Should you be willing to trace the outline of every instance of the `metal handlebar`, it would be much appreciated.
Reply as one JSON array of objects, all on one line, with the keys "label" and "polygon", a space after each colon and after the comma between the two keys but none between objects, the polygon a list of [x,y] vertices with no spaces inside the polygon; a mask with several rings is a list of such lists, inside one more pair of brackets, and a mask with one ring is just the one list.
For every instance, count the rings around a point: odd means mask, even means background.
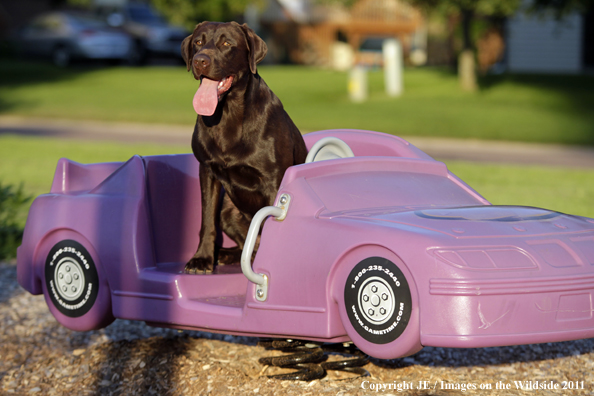
[{"label": "metal handlebar", "polygon": [[258,274],[253,271],[252,267],[251,258],[260,229],[261,225],[268,216],[273,215],[277,220],[281,220],[285,218],[290,200],[289,194],[282,194],[279,200],[279,206],[268,206],[261,209],[254,215],[249,227],[241,257],[241,268],[243,273],[249,281],[256,284],[256,299],[259,301],[265,301],[267,297],[268,283],[268,276],[264,274]]}]

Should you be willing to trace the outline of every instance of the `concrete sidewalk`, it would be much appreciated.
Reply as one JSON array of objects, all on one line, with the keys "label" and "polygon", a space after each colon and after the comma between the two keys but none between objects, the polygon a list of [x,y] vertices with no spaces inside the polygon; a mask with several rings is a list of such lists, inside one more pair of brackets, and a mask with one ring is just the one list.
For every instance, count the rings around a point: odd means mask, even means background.
[{"label": "concrete sidewalk", "polygon": [[[526,164],[583,168],[594,168],[594,147],[570,146],[550,144],[526,143],[473,140],[434,138],[402,136],[407,140],[436,159],[517,164]],[[0,134],[16,134],[30,136],[40,136],[70,139],[157,143],[162,144],[176,144],[189,146],[194,126],[102,122],[88,121],[44,119],[10,116],[0,116]]]}]

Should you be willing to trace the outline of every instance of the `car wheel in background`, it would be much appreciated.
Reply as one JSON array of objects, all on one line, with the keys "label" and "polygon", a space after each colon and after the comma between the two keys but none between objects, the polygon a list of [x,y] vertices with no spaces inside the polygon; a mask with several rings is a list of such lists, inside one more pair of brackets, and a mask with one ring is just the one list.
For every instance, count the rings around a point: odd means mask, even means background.
[{"label": "car wheel in background", "polygon": [[75,330],[84,331],[103,327],[110,323],[114,320],[111,310],[111,301],[109,289],[106,284],[102,284],[94,259],[83,245],[76,241],[68,239],[57,243],[50,249],[45,262],[45,272],[44,293],[50,309],[58,321],[65,326]]},{"label": "car wheel in background", "polygon": [[53,50],[52,55],[52,61],[56,66],[61,67],[67,67],[71,62],[71,55],[70,51],[66,46],[60,45]]},{"label": "car wheel in background", "polygon": [[140,40],[133,43],[128,56],[127,62],[131,65],[136,66],[140,66],[145,65],[148,61],[148,52],[144,44]]}]

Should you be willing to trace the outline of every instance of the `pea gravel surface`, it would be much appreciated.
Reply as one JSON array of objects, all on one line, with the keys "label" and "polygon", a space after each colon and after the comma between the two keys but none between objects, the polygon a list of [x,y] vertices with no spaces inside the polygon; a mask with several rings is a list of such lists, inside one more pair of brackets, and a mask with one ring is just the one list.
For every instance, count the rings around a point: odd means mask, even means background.
[{"label": "pea gravel surface", "polygon": [[243,337],[148,327],[142,322],[117,320],[105,329],[88,332],[73,332],[59,325],[48,311],[43,296],[32,296],[17,284],[15,263],[0,263],[0,395],[294,395],[450,395],[483,394],[512,395],[592,395],[594,388],[594,343],[592,339],[569,342],[480,349],[425,348],[414,356],[391,360],[371,360],[365,367],[371,375],[367,377],[359,377],[353,374],[331,371],[322,380],[298,381],[269,379],[267,375],[287,372],[289,370],[259,365],[258,358],[282,354],[259,347],[257,338]]}]

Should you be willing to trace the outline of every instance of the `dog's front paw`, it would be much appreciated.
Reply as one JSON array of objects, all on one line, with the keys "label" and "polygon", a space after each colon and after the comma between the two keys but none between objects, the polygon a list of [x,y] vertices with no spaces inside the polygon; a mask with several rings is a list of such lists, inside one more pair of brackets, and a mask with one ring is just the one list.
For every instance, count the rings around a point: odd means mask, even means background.
[{"label": "dog's front paw", "polygon": [[231,248],[220,248],[218,256],[218,265],[225,265],[236,264],[240,263],[242,251],[239,247],[233,247]]},{"label": "dog's front paw", "polygon": [[185,268],[185,272],[191,274],[212,273],[214,266],[214,259],[210,258],[197,257],[193,257],[186,263]]}]

